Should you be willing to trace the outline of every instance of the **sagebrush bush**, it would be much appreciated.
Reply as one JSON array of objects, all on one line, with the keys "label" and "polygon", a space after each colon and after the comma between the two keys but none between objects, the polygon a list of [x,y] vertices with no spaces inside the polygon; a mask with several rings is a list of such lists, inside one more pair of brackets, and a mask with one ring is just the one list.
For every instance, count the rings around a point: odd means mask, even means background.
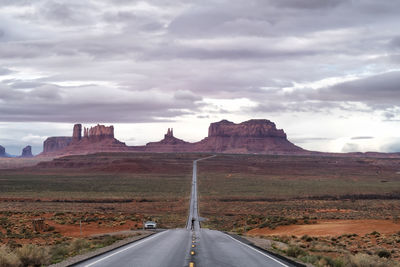
[{"label": "sagebrush bush", "polygon": [[70,251],[70,248],[67,246],[63,244],[60,244],[53,246],[50,250],[51,259],[52,263],[56,263],[60,262],[66,258],[67,258],[68,255]]},{"label": "sagebrush bush", "polygon": [[287,255],[291,257],[295,257],[296,258],[302,255],[305,255],[306,254],[305,251],[300,248],[301,247],[295,246],[289,246],[289,247],[286,252]]},{"label": "sagebrush bush", "polygon": [[369,255],[360,253],[353,256],[354,255],[348,255],[344,260],[344,266],[349,267],[399,267],[400,265],[399,263],[385,258],[381,258],[375,255]]},{"label": "sagebrush bush", "polygon": [[389,258],[391,257],[391,253],[388,251],[384,249],[380,249],[382,250],[377,251],[376,255],[377,255],[382,258]]},{"label": "sagebrush bush", "polygon": [[16,254],[14,253],[4,246],[1,246],[0,249],[0,266],[5,267],[17,267],[21,266],[21,262]]},{"label": "sagebrush bush", "polygon": [[90,243],[83,239],[74,239],[70,245],[70,250],[75,253],[80,253],[81,251],[90,247]]},{"label": "sagebrush bush", "polygon": [[28,244],[30,245],[25,245],[17,250],[16,253],[23,266],[40,266],[49,264],[50,257],[48,251],[48,249],[43,247],[37,247],[39,246]]}]

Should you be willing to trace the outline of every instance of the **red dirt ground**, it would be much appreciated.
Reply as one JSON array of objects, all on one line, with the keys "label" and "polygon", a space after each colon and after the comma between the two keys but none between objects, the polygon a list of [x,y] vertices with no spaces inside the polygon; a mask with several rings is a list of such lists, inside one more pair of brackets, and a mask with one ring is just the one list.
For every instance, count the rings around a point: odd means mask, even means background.
[{"label": "red dirt ground", "polygon": [[64,236],[71,237],[88,237],[94,235],[111,233],[120,231],[129,230],[137,223],[131,221],[127,221],[124,225],[118,225],[108,226],[100,225],[96,223],[86,224],[82,224],[82,236],[80,230],[80,225],[61,225],[56,223],[52,221],[48,221],[45,223],[56,228],[54,229]]},{"label": "red dirt ground", "polygon": [[391,234],[400,231],[400,224],[389,220],[323,220],[325,221],[320,221],[316,224],[299,225],[279,226],[275,229],[263,228],[250,230],[247,234],[251,236],[258,236],[263,235],[267,236],[276,235],[293,235],[299,237],[304,235],[315,236],[337,236],[345,234],[353,234],[364,235],[376,231],[380,233]]}]

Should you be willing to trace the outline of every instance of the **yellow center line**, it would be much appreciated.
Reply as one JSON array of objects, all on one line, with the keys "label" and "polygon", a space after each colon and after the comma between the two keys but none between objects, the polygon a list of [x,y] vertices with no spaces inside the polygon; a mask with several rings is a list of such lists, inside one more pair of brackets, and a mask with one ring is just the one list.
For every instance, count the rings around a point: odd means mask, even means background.
[{"label": "yellow center line", "polygon": [[194,263],[192,262],[190,262],[189,265],[189,267],[194,267]]},{"label": "yellow center line", "polygon": [[194,255],[196,253],[193,251],[191,251],[191,255]]}]

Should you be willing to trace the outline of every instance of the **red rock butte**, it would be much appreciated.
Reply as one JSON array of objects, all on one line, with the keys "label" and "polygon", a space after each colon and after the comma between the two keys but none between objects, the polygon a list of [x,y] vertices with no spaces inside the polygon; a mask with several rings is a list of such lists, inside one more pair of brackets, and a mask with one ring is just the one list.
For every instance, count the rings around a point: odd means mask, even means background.
[{"label": "red rock butte", "polygon": [[79,154],[85,154],[99,152],[122,152],[127,151],[136,152],[202,152],[225,153],[258,153],[265,154],[288,153],[296,153],[306,151],[301,148],[288,141],[286,135],[283,130],[277,129],[274,123],[268,120],[250,120],[237,124],[223,119],[222,121],[213,123],[209,126],[208,136],[199,142],[191,143],[175,137],[172,129],[169,128],[161,141],[148,143],[143,146],[128,146],[114,138],[114,130],[113,126],[98,125],[90,128],[83,128],[83,137],[82,134],[82,124],[74,124],[72,137],[50,137],[45,140],[42,156],[57,156]]}]

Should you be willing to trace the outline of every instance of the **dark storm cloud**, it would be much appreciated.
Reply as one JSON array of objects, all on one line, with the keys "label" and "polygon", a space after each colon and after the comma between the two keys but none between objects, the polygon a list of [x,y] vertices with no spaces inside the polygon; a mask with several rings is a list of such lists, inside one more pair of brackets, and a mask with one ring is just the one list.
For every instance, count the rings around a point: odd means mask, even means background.
[{"label": "dark storm cloud", "polygon": [[344,101],[365,102],[372,106],[384,106],[388,105],[390,106],[399,104],[400,94],[399,86],[400,82],[400,71],[395,71],[356,80],[337,84],[334,86],[314,91],[309,93],[308,97],[313,99],[325,101]]}]

